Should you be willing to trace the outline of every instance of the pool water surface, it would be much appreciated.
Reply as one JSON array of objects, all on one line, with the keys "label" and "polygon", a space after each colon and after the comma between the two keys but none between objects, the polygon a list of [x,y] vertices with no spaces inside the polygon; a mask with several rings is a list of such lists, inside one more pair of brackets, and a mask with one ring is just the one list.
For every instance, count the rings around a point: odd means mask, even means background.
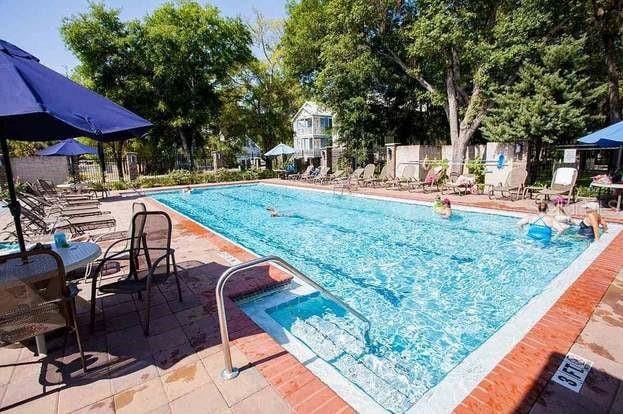
[{"label": "pool water surface", "polygon": [[[516,217],[455,210],[450,220],[437,217],[428,206],[257,184],[195,190],[190,194],[171,192],[151,195],[157,200],[260,255],[279,255],[369,319],[370,329],[335,303],[316,293],[303,296],[271,308],[267,312],[277,323],[308,346],[319,356],[383,407],[394,412],[404,412],[493,334],[534,296],[538,294],[587,247],[587,242],[565,235],[546,245],[531,241],[515,227]],[[274,218],[267,208],[275,209],[280,214]]]}]

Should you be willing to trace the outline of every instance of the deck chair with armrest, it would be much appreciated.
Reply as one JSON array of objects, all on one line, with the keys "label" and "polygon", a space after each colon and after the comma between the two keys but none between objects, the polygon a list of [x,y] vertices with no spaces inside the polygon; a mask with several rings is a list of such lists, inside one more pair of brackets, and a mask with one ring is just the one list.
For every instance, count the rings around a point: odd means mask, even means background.
[{"label": "deck chair with armrest", "polygon": [[321,183],[327,179],[330,169],[330,167],[321,167],[319,173],[315,176],[310,179],[310,181],[317,183]]},{"label": "deck chair with armrest", "polygon": [[362,174],[359,180],[359,184],[363,186],[365,186],[370,183],[373,178],[374,178],[374,174],[376,167],[374,164],[370,163],[365,166]]},{"label": "deck chair with armrest", "polygon": [[574,193],[578,172],[577,168],[569,167],[560,167],[554,172],[550,186],[542,190],[538,193],[537,198],[544,197],[542,198],[548,199],[552,196],[560,196],[567,197],[570,201],[574,197]]},{"label": "deck chair with armrest", "polygon": [[[163,211],[136,212],[132,220],[132,229],[129,239],[121,239],[109,246],[98,266],[92,279],[91,296],[91,330],[94,330],[95,317],[96,291],[106,294],[115,294],[144,295],[139,297],[145,302],[145,323],[143,327],[144,334],[148,337],[149,331],[152,290],[165,283],[173,276],[176,284],[180,303],[182,299],[181,288],[175,260],[174,251],[171,247],[172,225],[170,217]],[[97,284],[107,263],[112,260],[117,260],[122,255],[129,255],[127,273],[120,277],[116,281]],[[129,242],[129,248],[124,251],[116,251],[116,246]],[[144,270],[138,270],[137,263],[141,263]]]},{"label": "deck chair with armrest", "polygon": [[445,174],[446,168],[442,166],[437,166],[430,169],[429,170],[424,180],[417,180],[409,184],[409,188],[410,187],[409,191],[415,191],[420,189],[426,192],[435,189],[440,190],[440,185],[441,181]]},{"label": "deck chair with armrest", "polygon": [[314,167],[311,163],[310,165],[307,166],[303,173],[293,174],[292,174],[287,177],[288,179],[297,180],[303,178],[309,177]]},{"label": "deck chair with armrest", "polygon": [[498,194],[500,198],[508,198],[512,201],[516,200],[522,197],[523,195],[524,188],[528,173],[524,168],[514,167],[508,174],[504,183],[496,186],[491,186],[488,191],[489,199],[494,199]]},{"label": "deck chair with armrest", "polygon": [[74,331],[83,371],[86,371],[86,364],[76,316],[75,298],[79,292],[75,284],[66,284],[64,268],[61,257],[49,249],[39,249],[31,251],[0,256],[0,346],[8,345],[64,328],[68,328],[67,333]]},{"label": "deck chair with armrest", "polygon": [[359,181],[363,173],[364,169],[362,168],[357,168],[349,175],[343,178],[333,181],[333,189],[334,191],[339,189],[343,191],[346,190],[351,191],[358,188]]}]

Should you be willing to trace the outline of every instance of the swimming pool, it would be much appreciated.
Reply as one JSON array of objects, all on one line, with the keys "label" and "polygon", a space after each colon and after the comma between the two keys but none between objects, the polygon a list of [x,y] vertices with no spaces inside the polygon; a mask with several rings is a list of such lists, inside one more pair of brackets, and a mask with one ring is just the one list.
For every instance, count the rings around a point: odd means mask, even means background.
[{"label": "swimming pool", "polygon": [[[515,227],[516,217],[458,211],[450,221],[436,217],[428,206],[299,190],[259,184],[196,190],[191,194],[176,192],[153,194],[153,198],[203,224],[260,255],[273,254],[281,256],[367,317],[372,325],[366,336],[360,323],[336,304],[315,293],[306,294],[271,307],[266,312],[278,324],[305,344],[381,406],[395,412],[404,412],[501,327],[534,296],[538,294],[587,247],[587,243],[565,236],[546,246],[528,241]],[[275,207],[283,216],[271,217],[266,207]]]}]

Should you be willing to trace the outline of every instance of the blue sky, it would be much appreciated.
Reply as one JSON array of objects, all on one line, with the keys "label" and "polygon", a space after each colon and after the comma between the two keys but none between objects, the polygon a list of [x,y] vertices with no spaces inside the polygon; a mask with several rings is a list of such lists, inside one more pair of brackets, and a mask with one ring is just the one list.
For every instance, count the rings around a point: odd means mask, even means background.
[{"label": "blue sky", "polygon": [[[38,57],[43,64],[63,74],[67,74],[77,63],[75,57],[66,49],[59,32],[59,27],[63,18],[87,10],[88,0],[0,0],[0,38],[11,42]],[[246,20],[252,19],[254,8],[269,18],[281,18],[285,16],[285,0],[211,0],[210,3],[218,7],[225,16],[238,16]],[[166,0],[104,0],[107,6],[121,9],[121,17],[125,20],[143,17]]]}]

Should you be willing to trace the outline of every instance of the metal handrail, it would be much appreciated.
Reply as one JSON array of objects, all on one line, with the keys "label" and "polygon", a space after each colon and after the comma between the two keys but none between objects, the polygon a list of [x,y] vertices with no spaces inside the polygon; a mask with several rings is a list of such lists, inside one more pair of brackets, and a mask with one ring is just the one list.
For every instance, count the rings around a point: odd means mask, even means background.
[{"label": "metal handrail", "polygon": [[335,296],[278,256],[265,256],[233,266],[224,271],[219,278],[216,285],[216,298],[220,332],[225,365],[225,369],[221,372],[221,377],[226,380],[235,378],[239,373],[238,369],[233,367],[230,349],[230,344],[224,302],[224,286],[231,276],[243,270],[254,267],[262,263],[271,262],[275,263],[279,265],[331,299],[339,304],[344,308],[361,320],[366,323],[368,331],[370,327],[370,321],[360,313],[352,308],[342,300]]}]

